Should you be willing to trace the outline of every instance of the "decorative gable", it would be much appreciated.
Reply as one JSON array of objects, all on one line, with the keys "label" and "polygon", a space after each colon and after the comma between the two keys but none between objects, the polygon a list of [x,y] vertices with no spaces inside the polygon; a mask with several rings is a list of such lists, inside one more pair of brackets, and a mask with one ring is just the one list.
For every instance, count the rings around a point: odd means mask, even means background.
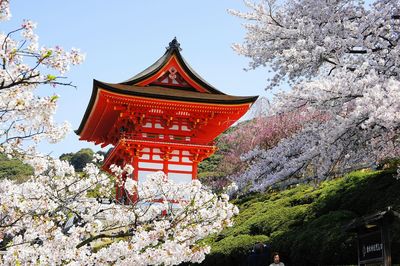
[{"label": "decorative gable", "polygon": [[173,87],[192,88],[189,84],[182,76],[174,66],[172,66],[166,71],[156,80],[154,82],[150,83],[150,85],[154,85],[169,86]]},{"label": "decorative gable", "polygon": [[187,90],[200,92],[205,93],[210,93],[206,88],[193,79],[187,71],[182,65],[179,61],[176,54],[172,54],[169,59],[162,67],[155,73],[149,74],[147,78],[136,83],[134,85],[143,87],[148,86],[155,85],[164,87],[181,88]]}]

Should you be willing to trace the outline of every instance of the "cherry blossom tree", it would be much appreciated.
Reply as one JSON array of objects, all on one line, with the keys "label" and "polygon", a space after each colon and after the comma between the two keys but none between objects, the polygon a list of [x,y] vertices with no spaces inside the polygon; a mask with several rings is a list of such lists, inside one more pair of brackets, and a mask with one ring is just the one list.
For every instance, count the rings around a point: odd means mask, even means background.
[{"label": "cherry blossom tree", "polygon": [[271,115],[266,98],[260,98],[250,110],[251,118],[236,125],[218,139],[217,144],[219,148],[217,152],[218,157],[214,172],[207,172],[207,176],[202,177],[202,181],[215,191],[221,190],[228,184],[234,180],[236,176],[246,171],[249,162],[240,159],[242,155],[254,149],[269,149],[277,145],[277,143],[283,139],[288,138],[302,129],[302,125],[312,120],[325,119],[322,115],[318,114],[290,112],[282,114]]},{"label": "cherry blossom tree", "polygon": [[[9,265],[155,265],[172,265],[184,262],[200,262],[210,250],[208,246],[199,242],[203,238],[232,224],[232,218],[239,210],[227,200],[229,196],[212,194],[197,181],[186,184],[175,184],[160,172],[149,176],[145,182],[138,184],[132,177],[133,168],[128,165],[122,169],[116,165],[112,168],[116,176],[128,176],[126,182],[116,184],[124,187],[126,193],[136,195],[138,199],[127,205],[122,205],[110,200],[107,204],[90,197],[90,193],[94,191],[102,198],[111,200],[114,186],[114,179],[99,170],[94,163],[87,164],[83,174],[77,174],[67,162],[39,154],[35,147],[37,143],[45,139],[55,142],[63,138],[69,129],[67,124],[56,125],[53,118],[57,103],[57,96],[39,97],[35,91],[43,85],[62,86],[74,86],[65,80],[63,75],[71,65],[81,64],[84,56],[77,50],[66,51],[59,47],[49,48],[39,47],[38,38],[34,33],[35,23],[25,20],[20,28],[7,34],[0,33],[0,124],[1,152],[11,157],[17,157],[34,167],[34,175],[27,181],[19,184],[6,179],[0,181],[0,264]],[[4,20],[10,18],[9,1],[3,0],[0,3],[0,19]],[[100,156],[96,156],[95,160],[101,160]]]},{"label": "cherry blossom tree", "polygon": [[257,116],[236,126],[233,131],[221,137],[218,142],[219,144],[228,146],[227,147],[222,163],[227,165],[226,168],[232,171],[230,174],[234,173],[236,168],[237,169],[244,167],[243,163],[240,159],[241,155],[250,151],[257,147],[263,149],[269,149],[277,145],[277,143],[283,139],[290,137],[301,129],[303,124],[318,119],[324,119],[316,114],[309,114],[305,112],[298,113],[292,112],[288,112],[283,114],[272,115],[266,114]]},{"label": "cherry blossom tree", "polygon": [[[2,245],[6,252],[2,259],[4,263],[12,265],[19,264],[40,264],[53,265],[57,264],[78,265],[86,264],[95,265],[151,265],[174,265],[185,261],[201,262],[210,250],[208,246],[197,243],[201,239],[232,224],[232,216],[238,212],[237,208],[228,202],[228,195],[217,196],[204,189],[198,180],[187,184],[175,184],[161,172],[149,176],[144,183],[138,184],[130,177],[123,185],[128,194],[139,194],[139,199],[128,205],[123,205],[114,203],[104,204],[88,197],[88,192],[96,187],[100,189],[99,193],[104,197],[111,197],[113,182],[93,164],[88,164],[85,169],[85,175],[80,177],[74,174],[73,168],[65,162],[54,160],[55,166],[29,181],[19,185],[7,180],[0,183],[1,206],[0,217],[0,235],[6,243]],[[123,169],[114,166],[115,175],[130,174],[133,167],[127,166]],[[96,247],[103,246],[95,252]]]},{"label": "cherry blossom tree", "polygon": [[250,68],[269,65],[275,73],[267,89],[277,89],[282,83],[287,82],[292,86],[291,90],[281,90],[277,92],[272,105],[273,112],[277,114],[292,112],[299,113],[319,113],[327,119],[309,121],[303,125],[303,129],[291,137],[281,141],[272,149],[254,149],[243,158],[251,160],[252,165],[244,174],[237,177],[240,182],[253,184],[253,190],[262,190],[275,183],[292,177],[306,174],[313,178],[317,177],[322,178],[347,171],[354,168],[368,166],[381,159],[399,155],[400,75],[400,2],[396,0],[378,0],[368,7],[361,1],[346,0],[328,1],[306,0],[289,0],[285,1],[262,1],[258,3],[245,2],[249,12],[230,11],[235,15],[244,19],[248,22],[245,26],[247,33],[244,43],[234,45],[235,51],[251,59]]},{"label": "cherry blossom tree", "polygon": [[[0,33],[0,106],[0,151],[9,154],[27,153],[34,154],[34,145],[44,139],[54,143],[62,139],[69,130],[69,124],[65,122],[61,124],[55,123],[53,118],[56,108],[58,96],[52,95],[45,97],[39,97],[35,92],[38,86],[46,84],[54,86],[74,86],[70,83],[64,82],[65,77],[62,75],[73,65],[80,64],[84,58],[77,48],[67,52],[59,46],[50,48],[44,47],[39,48],[38,37],[34,32],[37,23],[27,20],[22,23],[21,27],[6,34]],[[4,0],[0,4],[0,18],[6,20],[10,17],[9,2]]]}]

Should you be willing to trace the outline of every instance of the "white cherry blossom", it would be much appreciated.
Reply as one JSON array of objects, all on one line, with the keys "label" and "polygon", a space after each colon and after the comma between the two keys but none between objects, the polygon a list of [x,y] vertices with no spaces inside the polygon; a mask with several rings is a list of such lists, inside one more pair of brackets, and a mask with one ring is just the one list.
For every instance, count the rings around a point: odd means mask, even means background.
[{"label": "white cherry blossom", "polygon": [[268,150],[252,150],[245,156],[249,161],[249,169],[243,174],[235,177],[240,187],[245,187],[252,183],[251,190],[262,190],[276,183],[298,178],[308,179],[319,178],[340,174],[355,168],[367,167],[383,159],[399,156],[400,102],[400,2],[396,0],[376,0],[369,7],[361,1],[344,0],[334,1],[300,0],[289,0],[285,1],[261,1],[257,3],[246,2],[250,12],[230,11],[234,14],[246,20],[247,35],[243,44],[234,45],[235,51],[251,59],[250,68],[268,65],[276,72],[268,85],[268,89],[275,89],[285,82],[293,86],[291,90],[277,91],[272,103],[273,114],[294,112],[308,114],[320,114],[320,119],[305,121],[302,129],[291,137],[280,141],[276,146]]},{"label": "white cherry blossom", "polygon": [[[132,176],[133,168],[130,164],[123,167],[114,165],[110,167],[116,177],[111,177],[103,172],[93,163],[87,164],[82,173],[76,173],[73,167],[67,163],[38,153],[35,145],[44,139],[55,142],[63,138],[69,129],[68,123],[57,125],[52,118],[56,109],[58,96],[39,97],[35,92],[39,85],[72,85],[61,81],[57,73],[63,75],[71,65],[80,64],[84,57],[76,48],[68,52],[59,47],[47,48],[38,46],[34,30],[36,24],[25,20],[21,28],[10,34],[0,33],[1,50],[0,91],[0,152],[19,158],[33,167],[34,173],[28,181],[19,184],[7,179],[0,180],[0,249],[5,250],[0,257],[0,265],[174,265],[184,262],[201,262],[206,254],[210,252],[210,248],[199,241],[209,235],[220,232],[223,228],[232,225],[232,218],[239,210],[228,201],[229,197],[224,195],[216,195],[207,190],[196,180],[187,184],[176,184],[161,172],[151,175],[139,187]],[[117,184],[124,188],[127,196],[137,196],[128,205],[118,204],[114,200],[115,178],[121,181]],[[0,19],[9,18],[9,1],[0,1]],[[27,56],[35,58],[37,62],[32,66],[23,61]],[[22,32],[22,40],[14,39],[17,32]],[[95,155],[95,161],[102,160],[101,156]],[[99,197],[94,199],[93,192]],[[120,177],[129,177],[126,181]]]}]

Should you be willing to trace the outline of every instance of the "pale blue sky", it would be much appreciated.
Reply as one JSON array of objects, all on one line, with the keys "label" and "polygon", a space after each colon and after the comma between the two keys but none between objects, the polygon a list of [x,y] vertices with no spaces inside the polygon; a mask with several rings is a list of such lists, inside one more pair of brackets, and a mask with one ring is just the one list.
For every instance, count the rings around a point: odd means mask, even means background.
[{"label": "pale blue sky", "polygon": [[[11,1],[12,20],[5,26],[17,28],[25,17],[38,23],[37,33],[39,37],[40,45],[52,46],[59,45],[67,49],[75,47],[86,53],[86,59],[83,65],[74,68],[66,75],[78,88],[59,87],[55,89],[48,87],[40,88],[51,94],[55,92],[61,96],[56,121],[69,120],[73,129],[77,129],[88,104],[92,88],[93,78],[107,82],[120,82],[129,78],[152,64],[165,52],[165,48],[175,35],[181,44],[182,54],[192,67],[207,81],[223,92],[234,95],[267,95],[264,90],[268,73],[265,68],[247,72],[243,70],[250,60],[236,54],[231,48],[232,43],[241,42],[245,33],[241,20],[227,13],[227,9],[246,10],[241,0],[217,0],[187,1],[180,0],[160,1],[153,0],[139,1],[69,0],[71,1],[49,0],[26,1]],[[65,140],[57,144],[44,144],[40,146],[41,151],[56,156],[68,152],[75,152],[84,147],[89,147],[95,150],[100,148],[80,140],[72,131]]]}]

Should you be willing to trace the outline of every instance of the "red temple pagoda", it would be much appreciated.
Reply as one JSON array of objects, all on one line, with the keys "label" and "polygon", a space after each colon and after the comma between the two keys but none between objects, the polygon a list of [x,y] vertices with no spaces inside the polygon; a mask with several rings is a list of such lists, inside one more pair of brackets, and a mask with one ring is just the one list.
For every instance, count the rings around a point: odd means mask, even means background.
[{"label": "red temple pagoda", "polygon": [[[180,45],[175,38],[169,45],[164,55],[152,65],[140,73],[126,81],[114,84],[94,80],[92,93],[90,101],[79,128],[76,132],[81,139],[99,144],[103,147],[112,144],[114,148],[104,162],[103,169],[108,171],[112,163],[122,167],[130,163],[134,168],[133,178],[139,182],[144,180],[148,174],[161,170],[171,179],[177,182],[188,182],[193,179],[197,178],[197,166],[199,162],[213,154],[217,148],[213,145],[213,140],[246,113],[257,97],[233,96],[224,94],[203,80],[186,62],[180,53]],[[117,186],[116,196],[118,201],[126,197],[122,187]]]}]

